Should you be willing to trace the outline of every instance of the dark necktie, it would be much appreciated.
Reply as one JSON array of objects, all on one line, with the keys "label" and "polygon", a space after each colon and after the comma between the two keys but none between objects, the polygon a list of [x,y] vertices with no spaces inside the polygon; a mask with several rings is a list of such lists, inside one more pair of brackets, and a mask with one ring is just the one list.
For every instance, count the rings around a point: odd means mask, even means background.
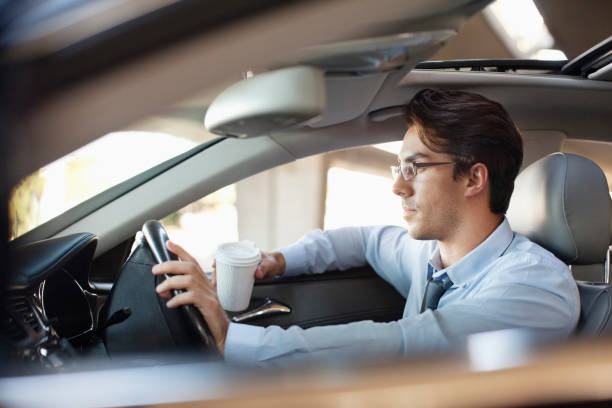
[{"label": "dark necktie", "polygon": [[440,299],[445,292],[453,285],[453,283],[446,273],[437,279],[433,279],[433,277],[430,277],[427,282],[424,296],[422,302],[420,313],[422,313],[427,309],[436,310]]}]

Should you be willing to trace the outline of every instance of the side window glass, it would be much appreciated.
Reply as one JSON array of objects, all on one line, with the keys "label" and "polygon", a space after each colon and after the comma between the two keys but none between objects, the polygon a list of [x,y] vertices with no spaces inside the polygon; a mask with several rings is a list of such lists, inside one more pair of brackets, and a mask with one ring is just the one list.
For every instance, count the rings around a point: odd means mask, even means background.
[{"label": "side window glass", "polygon": [[220,243],[245,239],[253,241],[261,250],[268,251],[289,245],[311,230],[339,228],[345,226],[387,224],[403,225],[399,198],[392,193],[392,181],[389,168],[396,160],[398,144],[382,146],[386,151],[377,146],[362,147],[304,158],[257,174],[196,201],[168,216],[163,220],[171,237],[196,257],[205,270],[210,269],[216,248]]},{"label": "side window glass", "polygon": [[238,240],[238,217],[236,209],[236,186],[232,184],[192,203],[169,215],[162,220],[171,239],[186,249],[206,269],[211,269],[214,251],[219,243]]}]

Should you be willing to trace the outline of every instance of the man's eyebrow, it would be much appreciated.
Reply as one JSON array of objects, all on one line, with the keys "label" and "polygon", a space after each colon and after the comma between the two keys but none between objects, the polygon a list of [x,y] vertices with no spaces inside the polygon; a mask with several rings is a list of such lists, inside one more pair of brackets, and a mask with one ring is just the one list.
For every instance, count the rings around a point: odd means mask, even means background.
[{"label": "man's eyebrow", "polygon": [[426,155],[422,153],[416,153],[405,156],[407,155],[404,153],[400,153],[400,155],[398,157],[398,161],[401,162],[409,162],[419,158],[426,157]]}]

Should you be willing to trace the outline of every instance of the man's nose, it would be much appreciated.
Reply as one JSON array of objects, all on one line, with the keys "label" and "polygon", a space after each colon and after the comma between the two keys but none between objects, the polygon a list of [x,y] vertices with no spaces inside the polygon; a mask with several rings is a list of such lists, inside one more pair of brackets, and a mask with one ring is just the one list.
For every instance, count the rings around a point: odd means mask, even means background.
[{"label": "man's nose", "polygon": [[393,193],[401,197],[410,197],[413,193],[412,184],[412,180],[405,181],[400,173],[394,181],[392,188]]}]

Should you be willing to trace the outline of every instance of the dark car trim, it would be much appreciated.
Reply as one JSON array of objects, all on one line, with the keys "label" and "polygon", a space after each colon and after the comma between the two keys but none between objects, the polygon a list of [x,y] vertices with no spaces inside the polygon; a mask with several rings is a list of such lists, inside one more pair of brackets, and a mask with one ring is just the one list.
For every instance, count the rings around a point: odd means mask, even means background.
[{"label": "dark car trim", "polygon": [[468,59],[464,60],[454,60],[432,61],[421,62],[415,66],[415,69],[454,69],[458,70],[462,68],[471,68],[472,71],[488,71],[503,72],[521,70],[546,70],[552,73],[559,73],[563,67],[567,64],[567,60],[555,61],[525,59]]},{"label": "dark car trim", "polygon": [[569,75],[584,75],[588,74],[588,70],[592,64],[598,62],[601,58],[605,58],[608,53],[612,50],[612,36],[610,36],[573,59],[563,66],[561,73]]}]

